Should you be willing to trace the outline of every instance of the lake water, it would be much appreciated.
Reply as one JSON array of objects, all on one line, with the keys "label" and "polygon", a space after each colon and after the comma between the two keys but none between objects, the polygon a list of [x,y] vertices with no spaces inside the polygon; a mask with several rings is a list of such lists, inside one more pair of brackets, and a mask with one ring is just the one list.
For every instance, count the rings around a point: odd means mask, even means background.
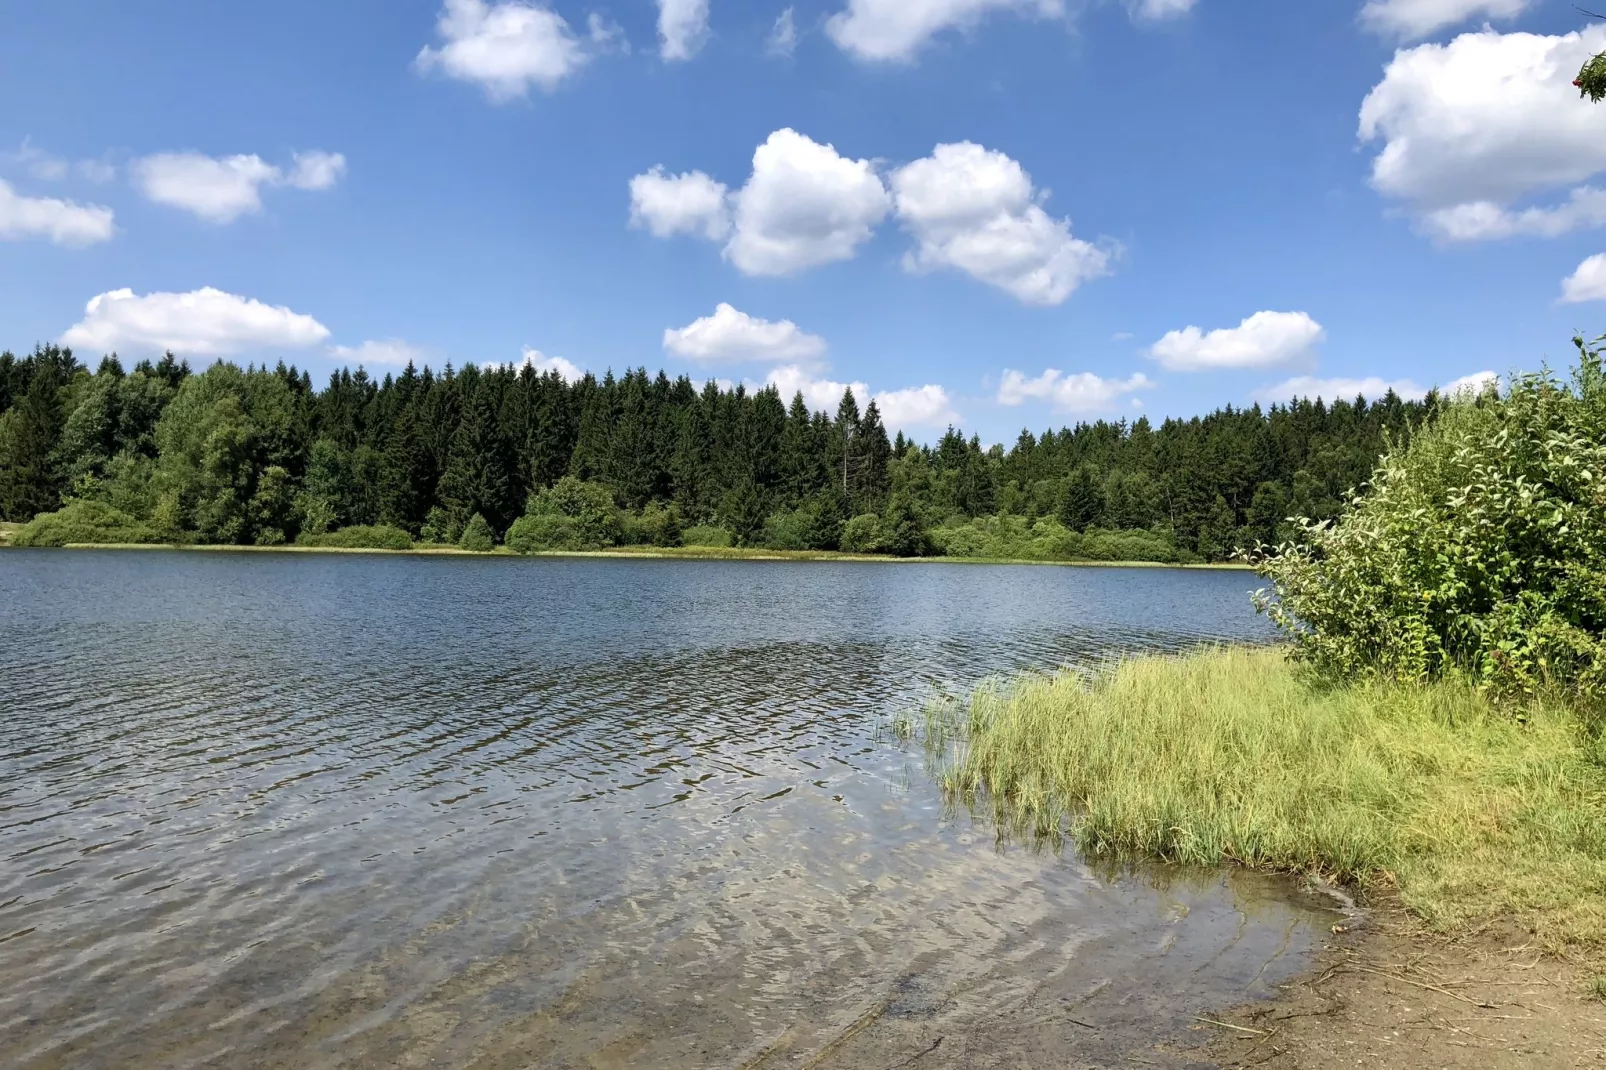
[{"label": "lake water", "polygon": [[1072,855],[998,845],[988,827],[944,809],[917,750],[901,748],[886,729],[891,715],[994,674],[1211,640],[1269,638],[1246,599],[1255,577],[1233,572],[983,566],[11,550],[0,552],[0,1066],[167,1066],[784,1067],[1190,1065],[1193,1015],[1251,998],[1298,970],[1330,916],[1281,882],[1211,873],[1100,873]]}]

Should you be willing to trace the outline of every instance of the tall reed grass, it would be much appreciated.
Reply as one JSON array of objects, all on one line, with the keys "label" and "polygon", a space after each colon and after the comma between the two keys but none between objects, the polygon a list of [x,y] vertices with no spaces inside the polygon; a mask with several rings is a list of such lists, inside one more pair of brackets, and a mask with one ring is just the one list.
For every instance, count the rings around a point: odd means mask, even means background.
[{"label": "tall reed grass", "polygon": [[948,792],[991,811],[1004,831],[1069,838],[1088,855],[1316,873],[1360,885],[1394,881],[1407,905],[1442,928],[1497,914],[1512,913],[1551,945],[1606,950],[1606,757],[1596,731],[1565,707],[1534,703],[1519,713],[1496,707],[1474,687],[1456,679],[1418,686],[1375,684],[1324,687],[1277,649],[1222,648],[1179,657],[1141,657],[1092,673],[1031,677],[928,709],[922,723],[904,726],[923,737]]}]

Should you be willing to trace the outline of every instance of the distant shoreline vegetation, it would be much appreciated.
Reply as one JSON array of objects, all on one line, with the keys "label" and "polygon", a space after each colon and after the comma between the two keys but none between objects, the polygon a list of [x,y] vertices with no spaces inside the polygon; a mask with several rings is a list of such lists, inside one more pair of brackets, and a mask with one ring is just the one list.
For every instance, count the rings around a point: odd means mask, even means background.
[{"label": "distant shoreline vegetation", "polygon": [[526,553],[640,547],[751,550],[1055,562],[1205,563],[1303,533],[1288,517],[1335,518],[1352,490],[1365,484],[1387,441],[1401,442],[1440,408],[1439,400],[1299,401],[1263,410],[1227,408],[1190,420],[1090,422],[987,449],[952,427],[931,446],[888,435],[877,407],[845,394],[832,417],[767,388],[753,392],[638,370],[569,382],[529,367],[408,369],[380,380],[343,368],[319,391],[304,371],[217,363],[199,374],[173,355],[126,370],[113,355],[91,372],[67,349],[43,345],[24,358],[0,353],[0,521],[17,524],[10,545],[164,544],[396,549],[445,546]]}]

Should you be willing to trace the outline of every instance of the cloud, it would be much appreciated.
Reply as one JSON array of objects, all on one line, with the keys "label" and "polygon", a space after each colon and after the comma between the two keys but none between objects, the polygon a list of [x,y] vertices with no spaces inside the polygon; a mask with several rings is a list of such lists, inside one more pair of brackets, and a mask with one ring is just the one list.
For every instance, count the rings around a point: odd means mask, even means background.
[{"label": "cloud", "polygon": [[1486,370],[1461,377],[1443,386],[1440,392],[1451,397],[1469,393],[1475,395],[1482,394],[1491,385],[1498,384],[1500,377],[1496,372]]},{"label": "cloud", "polygon": [[388,366],[405,367],[408,363],[423,364],[427,356],[424,350],[399,339],[368,340],[355,347],[337,345],[330,348],[331,356],[338,360],[365,367]]},{"label": "cloud", "polygon": [[775,387],[783,399],[788,401],[800,391],[810,409],[834,414],[837,406],[846,390],[851,389],[861,403],[870,396],[869,386],[861,381],[846,383],[827,379],[806,368],[794,365],[774,368],[766,378],[764,385]]},{"label": "cloud", "polygon": [[918,427],[944,427],[958,424],[961,419],[945,389],[938,385],[928,385],[874,394],[874,400],[881,413],[884,424],[894,430]]},{"label": "cloud", "polygon": [[1020,164],[1006,155],[969,142],[937,145],[932,155],[897,170],[890,177],[898,216],[919,244],[903,259],[906,269],[918,272],[950,267],[1004,290],[1028,305],[1056,305],[1064,302],[1082,283],[1109,273],[1110,253],[1071,235],[1069,220],[1051,218],[1039,203],[1048,195],[1036,189]]},{"label": "cloud", "polygon": [[65,199],[29,197],[19,194],[5,180],[0,180],[0,240],[16,240],[39,237],[46,238],[55,244],[68,247],[81,247],[109,240],[115,232],[113,210],[102,206],[81,204]]},{"label": "cloud", "polygon": [[585,373],[579,366],[562,357],[548,356],[536,349],[527,346],[522,349],[522,364],[528,364],[539,373],[554,371],[567,382],[574,383],[583,378]]},{"label": "cloud", "polygon": [[1370,400],[1378,400],[1391,390],[1404,400],[1413,401],[1424,399],[1428,390],[1407,379],[1388,381],[1376,376],[1361,378],[1299,376],[1256,390],[1254,400],[1266,403],[1285,403],[1296,398],[1315,398],[1330,402],[1342,400],[1348,401],[1362,395]]},{"label": "cloud", "polygon": [[1156,384],[1140,372],[1127,379],[1107,379],[1088,372],[1067,375],[1056,369],[1048,369],[1038,376],[1030,379],[1017,370],[1005,370],[997,397],[998,404],[1015,407],[1030,399],[1047,400],[1056,411],[1071,413],[1093,412],[1110,409],[1117,399],[1138,390],[1151,388]]},{"label": "cloud", "polygon": [[617,51],[628,54],[631,48],[623,29],[618,23],[598,12],[591,12],[587,18],[588,36],[596,51],[603,53]]},{"label": "cloud", "polygon": [[248,350],[307,348],[324,342],[331,332],[311,316],[207,287],[186,293],[154,292],[140,297],[127,288],[103,293],[89,300],[83,319],[62,335],[62,344],[92,351],[171,351],[186,356],[226,356]]},{"label": "cloud", "polygon": [[724,253],[746,275],[784,275],[852,257],[890,210],[889,197],[871,162],[843,157],[829,144],[822,145],[788,128],[775,131],[754,153],[752,173],[745,186],[733,195],[735,231]]},{"label": "cloud", "polygon": [[[445,0],[437,22],[437,32],[444,43],[438,48],[426,46],[416,55],[415,66],[421,72],[440,70],[449,77],[478,84],[493,102],[505,102],[525,95],[532,84],[549,93],[586,63],[589,55],[564,18],[548,8],[515,0],[489,4],[482,0]],[[594,37],[598,23],[591,26]]]},{"label": "cloud", "polygon": [[134,160],[130,166],[136,187],[150,200],[192,212],[205,221],[227,225],[241,215],[261,211],[261,188],[283,184],[305,190],[324,190],[335,184],[345,171],[345,158],[339,153],[315,152],[293,154],[294,166],[288,173],[253,154],[216,158],[190,152],[157,154]]},{"label": "cloud", "polygon": [[789,5],[778,17],[766,42],[766,52],[773,57],[782,58],[790,58],[794,54],[797,42],[797,32],[794,8]]},{"label": "cloud", "polygon": [[1429,36],[1444,28],[1465,23],[1473,19],[1512,19],[1533,5],[1533,0],[1368,0],[1360,14],[1360,21],[1365,28],[1381,36],[1399,40],[1418,40]]},{"label": "cloud", "polygon": [[775,387],[785,401],[801,391],[808,408],[833,415],[846,390],[851,389],[862,408],[870,399],[875,401],[886,427],[895,431],[923,427],[943,427],[961,422],[947,391],[941,386],[932,384],[872,394],[868,385],[861,381],[848,383],[831,380],[800,366],[788,365],[772,369],[763,385]]},{"label": "cloud", "polygon": [[1606,222],[1599,189],[1579,187],[1559,207],[1512,210],[1514,202],[1533,195],[1573,187],[1606,168],[1606,112],[1580,98],[1571,82],[1582,62],[1606,47],[1606,27],[1594,26],[1562,36],[1486,31],[1464,34],[1445,44],[1426,44],[1398,51],[1360,108],[1359,135],[1363,143],[1383,142],[1372,164],[1371,184],[1382,194],[1403,202],[1419,215],[1423,229],[1442,240],[1475,240],[1523,234],[1549,236]]},{"label": "cloud", "polygon": [[297,189],[312,191],[325,190],[335,185],[344,174],[346,167],[345,157],[339,153],[315,151],[293,154],[294,168],[282,179],[289,185]]},{"label": "cloud", "polygon": [[1138,19],[1146,21],[1161,21],[1182,16],[1190,12],[1195,5],[1196,0],[1128,0],[1128,7]]},{"label": "cloud", "polygon": [[731,222],[727,187],[699,170],[670,176],[660,164],[633,178],[630,183],[632,224],[645,228],[656,237],[664,238],[683,233],[702,236],[711,241],[721,241],[731,232]]},{"label": "cloud", "polygon": [[1014,12],[1046,18],[1062,16],[1065,10],[1063,0],[848,0],[847,7],[827,19],[826,32],[839,48],[862,61],[910,62],[934,36],[946,30],[969,30],[993,12]]},{"label": "cloud", "polygon": [[1574,272],[1563,281],[1561,303],[1573,303],[1606,300],[1606,254],[1596,254],[1582,261]]},{"label": "cloud", "polygon": [[1213,330],[1207,333],[1195,326],[1169,332],[1151,347],[1150,355],[1168,369],[1183,371],[1274,367],[1291,363],[1305,356],[1324,336],[1324,328],[1306,313],[1261,311],[1243,320],[1238,327]]},{"label": "cloud", "polygon": [[658,27],[661,44],[660,55],[666,61],[689,61],[700,49],[708,36],[709,0],[657,0],[659,10]]},{"label": "cloud", "polygon": [[727,303],[719,303],[713,315],[701,318],[683,328],[664,330],[663,347],[677,356],[702,363],[735,362],[769,362],[799,365],[817,362],[824,356],[827,346],[823,338],[804,331],[790,320],[774,322],[752,317],[739,311]]},{"label": "cloud", "polygon": [[1444,241],[1487,240],[1519,236],[1556,237],[1574,230],[1606,224],[1606,190],[1584,185],[1573,190],[1562,204],[1549,208],[1531,208],[1513,211],[1489,201],[1470,202],[1430,212],[1422,218],[1421,225],[1426,232]]}]

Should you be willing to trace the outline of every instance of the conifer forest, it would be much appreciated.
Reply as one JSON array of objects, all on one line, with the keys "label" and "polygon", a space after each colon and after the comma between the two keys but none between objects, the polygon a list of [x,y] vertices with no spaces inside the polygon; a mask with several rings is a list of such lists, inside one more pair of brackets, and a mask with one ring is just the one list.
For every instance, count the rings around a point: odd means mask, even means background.
[{"label": "conifer forest", "polygon": [[0,355],[0,521],[36,524],[36,541],[342,545],[446,544],[485,549],[501,543],[520,551],[597,549],[624,544],[689,545],[1056,560],[1217,561],[1297,535],[1293,517],[1330,519],[1369,478],[1387,442],[1401,443],[1438,406],[1438,399],[1295,399],[1269,407],[1225,408],[1188,419],[1099,421],[1020,435],[1012,444],[990,446],[954,427],[927,443],[889,432],[876,405],[846,394],[833,412],[811,411],[802,397],[634,370],[570,381],[527,365],[405,370],[378,378],[361,368],[340,370],[320,389],[305,371],[216,363],[200,372],[172,354],[128,368],[109,356],[92,371],[68,349],[43,344],[27,356]]}]

